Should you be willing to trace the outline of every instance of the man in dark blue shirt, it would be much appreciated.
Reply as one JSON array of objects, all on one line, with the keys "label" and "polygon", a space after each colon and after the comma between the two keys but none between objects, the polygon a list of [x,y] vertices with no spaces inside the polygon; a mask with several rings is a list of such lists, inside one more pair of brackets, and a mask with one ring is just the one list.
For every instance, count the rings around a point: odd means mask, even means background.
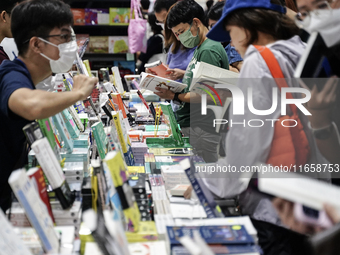
[{"label": "man in dark blue shirt", "polygon": [[20,4],[12,10],[11,30],[19,51],[19,57],[13,61],[5,60],[0,67],[0,188],[0,206],[4,211],[10,206],[11,190],[8,184],[8,179],[12,171],[25,165],[27,154],[26,140],[22,129],[25,125],[36,119],[46,118],[56,114],[80,100],[85,100],[91,93],[98,80],[81,75],[74,77],[74,86],[72,92],[54,93],[34,89],[35,85],[53,73],[66,72],[71,68],[77,49],[72,32],[73,16],[68,5],[58,0],[32,0]]}]

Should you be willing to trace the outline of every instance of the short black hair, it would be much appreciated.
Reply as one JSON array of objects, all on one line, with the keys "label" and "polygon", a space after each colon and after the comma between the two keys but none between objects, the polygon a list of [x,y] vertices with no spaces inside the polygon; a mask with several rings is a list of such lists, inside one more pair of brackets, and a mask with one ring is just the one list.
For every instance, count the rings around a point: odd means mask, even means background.
[{"label": "short black hair", "polygon": [[147,10],[148,9],[149,9],[150,4],[150,0],[141,0],[140,2],[143,9]]},{"label": "short black hair", "polygon": [[166,22],[168,27],[170,29],[176,26],[181,23],[187,23],[191,24],[192,23],[194,18],[198,18],[205,26],[207,26],[205,16],[204,10],[203,9],[196,1],[192,0],[184,0],[179,2],[169,11]]},{"label": "short black hair", "polygon": [[154,4],[154,12],[158,13],[162,11],[163,10],[164,10],[168,11],[172,5],[176,3],[178,1],[176,0],[156,0]]},{"label": "short black hair", "polygon": [[160,34],[162,31],[163,30],[162,27],[156,24],[157,21],[156,17],[154,13],[148,13],[148,22],[151,28],[151,29],[154,33],[155,34]]},{"label": "short black hair", "polygon": [[60,28],[65,25],[73,25],[73,17],[70,6],[59,0],[29,0],[21,3],[14,8],[12,12],[11,23],[11,28],[13,36],[19,51],[19,55],[24,55],[28,48],[28,40],[33,37],[36,36],[42,37],[47,35],[55,28]]},{"label": "short black hair", "polygon": [[0,3],[0,12],[5,11],[9,14],[11,14],[12,11],[16,4],[24,0],[1,0]]},{"label": "short black hair", "polygon": [[218,2],[210,8],[209,12],[207,14],[207,19],[216,20],[216,21],[220,19],[222,15],[223,8],[225,4],[225,3],[223,0],[222,2]]}]

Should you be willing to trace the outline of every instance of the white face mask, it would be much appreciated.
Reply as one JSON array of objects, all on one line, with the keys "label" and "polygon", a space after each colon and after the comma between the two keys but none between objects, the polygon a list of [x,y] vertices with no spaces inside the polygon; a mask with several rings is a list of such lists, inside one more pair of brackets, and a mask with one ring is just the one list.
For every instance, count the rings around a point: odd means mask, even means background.
[{"label": "white face mask", "polygon": [[310,12],[310,19],[309,24],[303,27],[307,32],[311,34],[313,32],[319,32],[325,43],[327,47],[332,47],[340,42],[340,9],[333,9],[331,10],[318,10]]},{"label": "white face mask", "polygon": [[53,73],[64,73],[70,70],[76,57],[78,47],[76,41],[72,41],[65,43],[57,45],[54,44],[48,41],[41,38],[38,38],[41,40],[45,42],[58,48],[59,50],[59,54],[60,58],[58,60],[54,60],[46,56],[45,54],[41,53],[40,54],[44,57],[50,61],[50,66]]}]

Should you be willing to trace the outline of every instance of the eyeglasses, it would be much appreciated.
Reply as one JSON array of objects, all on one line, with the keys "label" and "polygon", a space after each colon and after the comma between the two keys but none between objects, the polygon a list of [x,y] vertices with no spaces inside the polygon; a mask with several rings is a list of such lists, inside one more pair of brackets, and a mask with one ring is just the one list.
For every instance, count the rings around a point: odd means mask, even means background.
[{"label": "eyeglasses", "polygon": [[[311,16],[310,11],[304,11],[297,13],[295,17],[295,22],[298,27],[301,28],[308,26],[310,24]],[[321,2],[320,2],[315,5],[315,10],[314,8],[313,12],[316,16],[320,17],[320,13],[319,10],[328,10],[332,11],[329,1],[323,1]],[[334,0],[330,1],[332,2],[336,1]],[[332,13],[331,14],[332,16]]]},{"label": "eyeglasses", "polygon": [[[67,33],[68,34],[58,34],[54,35],[38,36],[39,37],[43,38],[56,37],[60,37],[62,41],[67,42],[68,42],[76,40],[76,36],[75,34],[71,34]],[[29,42],[31,38],[29,39],[28,39],[22,44],[25,44]]]},{"label": "eyeglasses", "polygon": [[60,37],[61,40],[67,42],[68,42],[76,40],[76,36],[73,34],[67,33],[65,34],[58,34],[54,35],[40,36],[43,38],[56,37]]}]

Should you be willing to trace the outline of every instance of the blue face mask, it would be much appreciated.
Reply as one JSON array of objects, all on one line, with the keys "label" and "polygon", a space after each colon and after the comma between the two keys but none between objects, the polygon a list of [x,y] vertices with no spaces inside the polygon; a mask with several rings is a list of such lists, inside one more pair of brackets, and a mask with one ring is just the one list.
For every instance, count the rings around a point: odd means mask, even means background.
[{"label": "blue face mask", "polygon": [[199,34],[199,28],[197,28],[197,35],[195,36],[191,33],[191,29],[193,22],[190,26],[190,28],[186,31],[179,35],[178,36],[179,39],[184,47],[188,48],[192,48],[197,47],[200,41]]}]

